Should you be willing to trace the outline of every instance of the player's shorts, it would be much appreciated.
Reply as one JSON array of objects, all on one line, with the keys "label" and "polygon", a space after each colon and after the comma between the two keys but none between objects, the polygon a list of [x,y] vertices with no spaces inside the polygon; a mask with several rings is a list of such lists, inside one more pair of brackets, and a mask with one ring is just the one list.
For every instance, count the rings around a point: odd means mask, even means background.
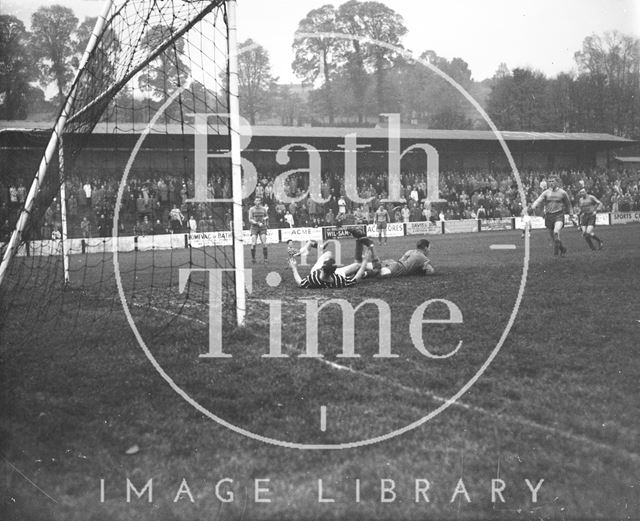
[{"label": "player's shorts", "polygon": [[545,227],[550,230],[554,230],[556,222],[560,222],[564,224],[564,214],[561,210],[561,212],[551,213],[545,214]]},{"label": "player's shorts", "polygon": [[261,226],[251,225],[250,230],[250,235],[253,236],[265,235],[267,232],[267,227],[264,225]]},{"label": "player's shorts", "polygon": [[366,264],[365,277],[370,278],[374,277],[378,277],[381,273],[382,263],[380,259],[376,257],[376,258]]},{"label": "player's shorts", "polygon": [[395,260],[390,259],[382,261],[381,266],[380,274],[384,276],[389,276],[393,277],[402,275],[405,270],[405,266],[401,263]]},{"label": "player's shorts", "polygon": [[581,214],[579,223],[581,227],[595,226],[596,224],[596,214]]},{"label": "player's shorts", "polygon": [[378,223],[377,226],[377,230],[382,231],[386,231],[387,225],[386,223]]}]

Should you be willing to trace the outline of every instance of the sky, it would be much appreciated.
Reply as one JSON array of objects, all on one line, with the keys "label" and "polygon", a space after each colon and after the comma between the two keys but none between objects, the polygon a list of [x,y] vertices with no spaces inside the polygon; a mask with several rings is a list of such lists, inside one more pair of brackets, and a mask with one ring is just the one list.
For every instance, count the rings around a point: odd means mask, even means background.
[{"label": "sky", "polygon": [[[468,63],[474,79],[479,81],[492,76],[502,61],[510,68],[527,67],[538,70],[551,77],[575,69],[574,53],[580,49],[586,36],[614,30],[640,38],[640,0],[446,0],[382,0],[391,8],[403,16],[408,32],[401,43],[418,55],[427,50],[433,50],[439,55],[449,59],[460,57]],[[282,83],[299,82],[290,67],[293,57],[291,46],[298,23],[311,10],[330,2],[326,0],[238,0],[238,33],[240,41],[250,38],[265,47],[270,54],[273,75]],[[104,0],[0,0],[0,13],[18,15],[29,28],[31,15],[39,6],[57,4],[70,7],[81,20],[88,16],[96,16],[103,10]]]}]

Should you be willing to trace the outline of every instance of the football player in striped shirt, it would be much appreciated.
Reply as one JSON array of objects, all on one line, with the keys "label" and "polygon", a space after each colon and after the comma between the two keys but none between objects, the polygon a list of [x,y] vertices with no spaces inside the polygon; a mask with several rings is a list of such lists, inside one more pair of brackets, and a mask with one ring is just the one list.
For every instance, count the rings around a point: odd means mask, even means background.
[{"label": "football player in striped shirt", "polygon": [[262,246],[264,263],[266,264],[268,259],[268,252],[266,242],[268,215],[268,209],[264,206],[262,206],[262,201],[260,197],[255,197],[254,204],[249,210],[248,217],[250,225],[250,232],[252,244],[251,247],[251,251],[252,263],[256,264],[256,250],[257,240],[259,236]]},{"label": "football player in striped shirt", "polygon": [[290,256],[289,263],[296,283],[300,288],[307,289],[342,288],[349,287],[354,285],[365,276],[366,270],[370,257],[369,251],[366,255],[361,255],[360,261],[346,266],[338,267],[335,262],[332,252],[328,251],[322,254],[311,269],[309,275],[303,279],[300,275],[297,268],[297,262],[294,256]]},{"label": "football player in striped shirt", "polygon": [[593,240],[597,241],[599,250],[603,249],[603,242],[595,235],[596,215],[597,210],[602,209],[604,205],[594,196],[587,193],[586,189],[582,188],[579,192],[578,202],[579,214],[579,224],[582,230],[585,239],[591,250],[596,250]]},{"label": "football player in striped shirt", "polygon": [[564,226],[564,217],[565,213],[572,214],[572,206],[567,192],[560,188],[558,178],[554,176],[549,179],[550,187],[542,192],[542,193],[530,207],[534,209],[541,204],[544,204],[545,220],[545,225],[549,232],[554,244],[554,255],[559,255],[564,256],[567,251],[560,238],[560,232]]}]

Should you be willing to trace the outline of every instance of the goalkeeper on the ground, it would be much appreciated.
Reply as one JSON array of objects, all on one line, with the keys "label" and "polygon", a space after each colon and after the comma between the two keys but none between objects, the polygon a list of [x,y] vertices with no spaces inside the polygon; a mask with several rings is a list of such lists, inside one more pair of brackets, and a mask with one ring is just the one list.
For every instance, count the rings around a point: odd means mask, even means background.
[{"label": "goalkeeper on the ground", "polygon": [[416,243],[416,248],[405,252],[399,259],[387,259],[376,262],[375,253],[371,245],[372,254],[374,258],[367,272],[367,277],[377,276],[382,278],[418,275],[432,275],[435,271],[428,256],[430,249],[430,242],[426,239],[421,239]]}]

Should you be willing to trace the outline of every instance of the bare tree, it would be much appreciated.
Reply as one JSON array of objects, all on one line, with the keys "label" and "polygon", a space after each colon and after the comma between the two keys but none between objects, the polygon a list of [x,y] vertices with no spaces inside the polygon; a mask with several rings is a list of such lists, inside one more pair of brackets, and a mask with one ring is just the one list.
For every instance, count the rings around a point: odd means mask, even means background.
[{"label": "bare tree", "polygon": [[640,83],[640,40],[614,31],[600,35],[592,35],[585,39],[581,50],[574,54],[579,69],[582,91],[590,99],[586,102],[594,105],[595,117],[599,120],[603,130],[622,135],[637,135],[640,131],[640,105],[639,101]]}]

